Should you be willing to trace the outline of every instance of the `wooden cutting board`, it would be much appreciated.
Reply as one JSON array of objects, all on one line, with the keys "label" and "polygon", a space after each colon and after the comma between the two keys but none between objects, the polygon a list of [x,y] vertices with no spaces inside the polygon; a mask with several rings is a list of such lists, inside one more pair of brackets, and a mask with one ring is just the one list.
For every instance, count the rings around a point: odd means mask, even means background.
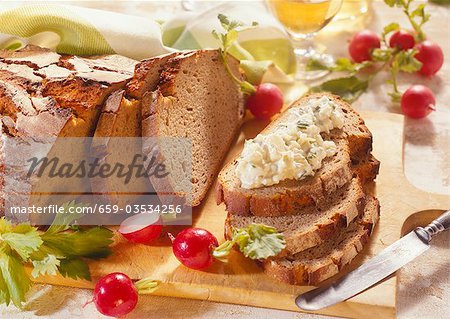
[{"label": "wooden cutting board", "polygon": [[[294,300],[297,295],[310,289],[312,287],[286,285],[266,276],[254,262],[243,257],[240,253],[233,251],[228,263],[215,262],[207,271],[195,271],[182,266],[173,255],[168,238],[163,238],[153,246],[132,245],[119,238],[114,247],[114,254],[106,260],[91,262],[90,267],[94,279],[114,271],[124,272],[134,279],[150,277],[161,282],[160,287],[154,294],[158,295],[197,299],[287,310],[302,311],[295,306]],[[374,154],[381,162],[380,174],[377,179],[375,191],[381,203],[381,217],[369,244],[350,266],[344,269],[341,275],[356,267],[398,239],[404,231],[408,230],[419,220],[424,223],[430,221],[442,210],[450,207],[450,200],[448,196],[426,193],[414,187],[408,182],[403,173],[403,116],[383,113],[362,113],[374,138]],[[395,276],[345,302],[316,312],[321,314],[355,318],[395,318],[396,290],[397,283]],[[202,205],[193,210],[193,222],[195,226],[208,229],[218,237],[219,241],[223,239],[223,225],[226,214],[223,204],[218,207],[215,202],[215,194],[212,189]],[[266,124],[250,120],[244,126],[241,134],[230,153],[229,158],[241,150],[243,141],[257,134]],[[78,287],[93,288],[93,283],[85,281],[77,281],[60,277],[61,276],[37,278],[39,282]]]}]

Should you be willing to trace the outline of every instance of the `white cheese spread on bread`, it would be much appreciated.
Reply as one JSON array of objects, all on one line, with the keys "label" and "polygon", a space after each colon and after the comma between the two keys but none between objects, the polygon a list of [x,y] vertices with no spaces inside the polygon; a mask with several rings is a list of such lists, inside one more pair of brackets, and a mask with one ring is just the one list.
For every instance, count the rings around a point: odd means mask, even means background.
[{"label": "white cheese spread on bread", "polygon": [[310,100],[307,105],[289,109],[288,121],[280,123],[269,134],[259,134],[255,138],[246,141],[242,153],[238,159],[235,173],[241,182],[241,187],[249,189],[273,185],[287,179],[299,180],[313,175],[320,168],[325,157],[334,155],[337,147],[333,141],[323,140],[321,133],[330,131],[335,128],[342,129],[344,116],[340,106],[324,95],[320,98]]}]

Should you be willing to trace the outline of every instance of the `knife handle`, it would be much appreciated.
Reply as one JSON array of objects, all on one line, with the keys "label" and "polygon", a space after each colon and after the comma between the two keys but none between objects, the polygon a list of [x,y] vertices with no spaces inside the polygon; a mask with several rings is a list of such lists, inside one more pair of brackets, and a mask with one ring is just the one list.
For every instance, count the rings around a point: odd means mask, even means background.
[{"label": "knife handle", "polygon": [[425,227],[417,227],[415,230],[416,234],[418,235],[420,239],[426,243],[429,243],[433,237],[437,234],[446,230],[450,228],[450,210],[444,213],[434,220],[428,225]]}]

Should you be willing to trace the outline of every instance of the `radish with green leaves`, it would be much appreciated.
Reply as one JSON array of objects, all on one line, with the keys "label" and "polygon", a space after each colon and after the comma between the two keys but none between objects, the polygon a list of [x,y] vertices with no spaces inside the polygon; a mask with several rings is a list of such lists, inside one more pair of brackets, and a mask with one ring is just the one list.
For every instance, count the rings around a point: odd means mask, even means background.
[{"label": "radish with green leaves", "polygon": [[[239,86],[242,92],[248,96],[246,106],[257,119],[267,120],[281,111],[283,104],[283,94],[279,87],[271,83],[264,83],[260,84],[256,87],[248,81],[242,80],[235,76],[229,69],[227,61],[229,51],[236,42],[238,37],[238,31],[249,27],[244,25],[243,22],[230,20],[224,14],[219,14],[218,18],[226,33],[219,33],[214,30],[212,33],[215,38],[220,41],[221,45],[220,51],[223,62],[230,76]],[[254,21],[250,27],[258,25]]]},{"label": "radish with green leaves", "polygon": [[233,229],[233,233],[232,238],[219,245],[216,237],[207,230],[200,228],[189,228],[182,230],[175,238],[172,234],[168,234],[172,241],[172,247],[175,257],[184,265],[189,268],[199,270],[207,268],[217,259],[221,261],[226,261],[232,247],[236,244],[240,251],[247,257],[253,259],[264,259],[279,254],[285,247],[285,241],[283,235],[276,230],[275,228],[261,224],[252,224],[247,227],[239,229]]},{"label": "radish with green leaves", "polygon": [[97,283],[94,289],[94,294],[93,301],[98,311],[106,316],[119,317],[123,316],[131,312],[136,306],[139,294],[148,294],[153,292],[157,287],[157,282],[149,279],[144,279],[140,280],[135,283],[125,274],[119,272],[115,272],[102,277]]}]

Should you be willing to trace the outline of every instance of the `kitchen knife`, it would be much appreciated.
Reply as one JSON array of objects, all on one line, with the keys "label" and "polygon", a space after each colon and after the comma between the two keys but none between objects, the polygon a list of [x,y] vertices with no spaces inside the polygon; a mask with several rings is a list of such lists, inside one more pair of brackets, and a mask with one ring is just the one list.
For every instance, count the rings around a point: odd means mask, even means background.
[{"label": "kitchen knife", "polygon": [[430,246],[431,239],[437,234],[450,228],[450,209],[425,227],[419,227],[409,233],[385,249],[379,254],[374,257],[330,286],[326,286],[315,289],[298,296],[295,301],[298,307],[302,309],[311,311],[321,309],[338,303],[352,297],[377,283],[390,275],[426,251]]}]

